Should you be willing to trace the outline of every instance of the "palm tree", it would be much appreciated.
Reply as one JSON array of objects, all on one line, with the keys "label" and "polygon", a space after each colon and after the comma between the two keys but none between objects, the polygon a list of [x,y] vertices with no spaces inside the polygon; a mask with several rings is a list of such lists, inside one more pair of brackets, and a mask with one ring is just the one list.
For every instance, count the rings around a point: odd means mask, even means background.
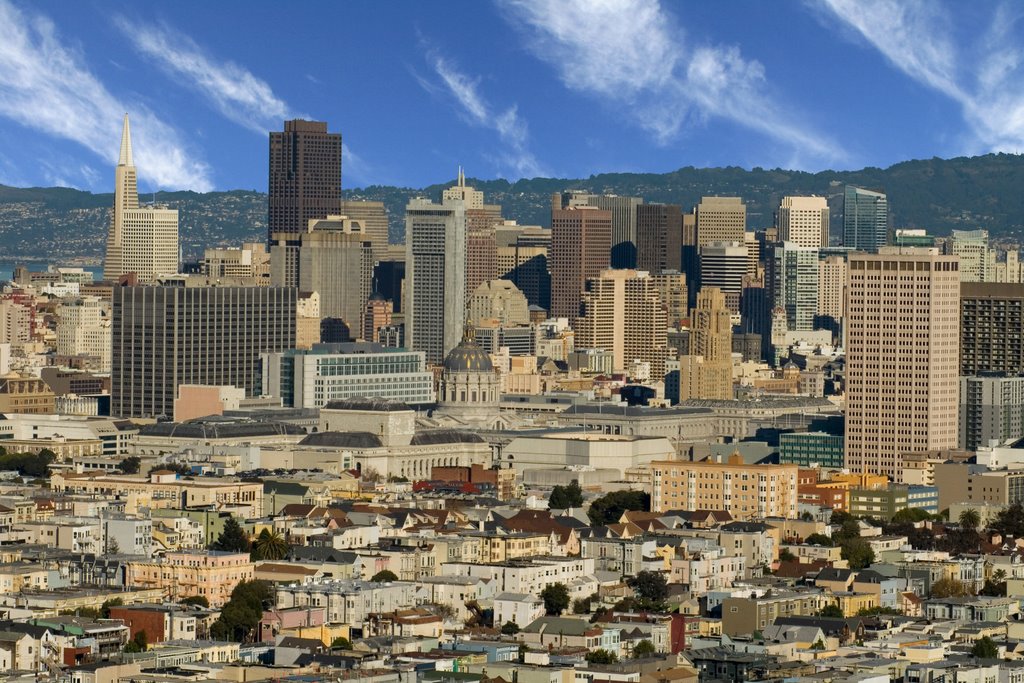
[{"label": "palm tree", "polygon": [[976,509],[968,508],[962,511],[959,516],[959,523],[962,528],[973,531],[977,529],[980,524],[980,514]]},{"label": "palm tree", "polygon": [[282,559],[286,556],[288,549],[288,543],[280,531],[264,528],[257,537],[253,544],[253,554],[255,559],[264,560],[278,560]]},{"label": "palm tree", "polygon": [[991,577],[991,581],[996,584],[999,584],[1006,581],[1007,575],[1004,569],[997,569],[992,573]]}]

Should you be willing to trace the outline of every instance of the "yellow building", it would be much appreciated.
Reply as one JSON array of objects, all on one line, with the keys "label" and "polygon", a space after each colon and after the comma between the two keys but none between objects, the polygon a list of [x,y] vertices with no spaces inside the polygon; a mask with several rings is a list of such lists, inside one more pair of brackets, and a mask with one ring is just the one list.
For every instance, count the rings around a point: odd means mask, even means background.
[{"label": "yellow building", "polygon": [[848,592],[834,593],[833,598],[836,604],[842,609],[844,617],[852,617],[857,615],[860,611],[874,608],[879,606],[879,601],[876,595],[869,593]]},{"label": "yellow building", "polygon": [[129,562],[126,575],[126,585],[136,588],[158,588],[164,591],[165,596],[174,601],[193,596],[207,597],[211,607],[221,607],[227,602],[234,587],[240,582],[254,580],[255,566],[248,553],[239,553],[193,550],[166,553],[162,561],[147,561]]},{"label": "yellow building", "polygon": [[797,518],[797,498],[798,466],[794,464],[770,465],[747,465],[736,452],[724,463],[707,460],[695,462],[685,461],[653,461],[650,466],[652,473],[651,498],[652,511],[659,512],[670,510],[726,510],[737,520],[760,520],[766,517]]}]

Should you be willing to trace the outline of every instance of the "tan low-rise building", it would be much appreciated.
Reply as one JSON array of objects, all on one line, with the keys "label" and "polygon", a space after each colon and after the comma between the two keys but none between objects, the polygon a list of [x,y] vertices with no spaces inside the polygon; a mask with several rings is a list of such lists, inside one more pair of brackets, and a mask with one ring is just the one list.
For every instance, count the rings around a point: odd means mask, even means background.
[{"label": "tan low-rise building", "polygon": [[671,510],[726,510],[737,520],[763,519],[767,517],[797,518],[797,497],[798,466],[794,464],[746,464],[738,453],[731,455],[726,463],[711,460],[695,461],[659,461],[651,463],[652,477],[651,500],[652,511],[659,512]]},{"label": "tan low-rise building", "polygon": [[240,553],[194,550],[167,553],[161,561],[141,561],[128,563],[126,581],[127,586],[138,588],[157,588],[163,590],[166,597],[172,600],[178,600],[188,597],[199,596],[207,598],[212,607],[219,607],[225,604],[235,586],[240,582],[254,580],[255,566],[247,553]]},{"label": "tan low-rise building", "polygon": [[148,477],[135,475],[119,475],[96,473],[56,473],[51,476],[51,487],[54,492],[79,494],[105,498],[116,498],[127,501],[126,513],[136,513],[139,506],[198,508],[210,507],[220,509],[227,507],[240,509],[248,517],[263,517],[263,484],[223,478],[183,479],[173,472],[159,470]]}]

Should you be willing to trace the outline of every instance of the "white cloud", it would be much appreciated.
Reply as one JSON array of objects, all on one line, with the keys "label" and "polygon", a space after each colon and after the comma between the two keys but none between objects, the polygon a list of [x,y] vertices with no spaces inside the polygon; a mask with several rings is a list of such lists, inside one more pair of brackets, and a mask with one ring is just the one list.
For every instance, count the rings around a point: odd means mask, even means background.
[{"label": "white cloud", "polygon": [[973,45],[953,35],[954,20],[940,3],[929,0],[826,0],[823,5],[810,5],[816,8],[825,8],[831,19],[838,18],[845,26],[876,49],[895,67],[917,81],[945,95],[960,105],[969,130],[968,151],[1018,151],[1024,143],[1024,74],[1022,70],[1022,55],[1012,31],[1017,20],[1007,4],[998,6],[990,19],[990,27]]},{"label": "white cloud", "polygon": [[178,31],[173,31],[166,27],[129,21],[126,17],[117,17],[115,24],[143,55],[151,59],[170,76],[178,78],[202,94],[227,118],[260,134],[277,129],[283,120],[297,117],[283,100],[275,95],[270,85],[243,67],[231,61],[218,62],[209,56],[191,39]]},{"label": "white cloud", "polygon": [[494,110],[479,92],[478,81],[461,72],[453,63],[434,50],[428,50],[427,60],[440,80],[442,89],[432,82],[417,75],[418,83],[427,90],[436,94],[442,92],[454,99],[464,117],[472,124],[495,131],[508,150],[497,155],[496,160],[500,165],[510,168],[517,177],[535,177],[547,175],[546,170],[529,149],[528,125],[519,115],[515,104],[501,112]]},{"label": "white cloud", "polygon": [[829,139],[798,123],[774,104],[768,94],[763,66],[756,61],[744,59],[737,47],[705,45],[687,39],[685,32],[657,0],[503,0],[502,5],[512,23],[528,31],[528,47],[541,59],[557,69],[564,86],[620,106],[641,127],[651,132],[659,143],[666,144],[678,136],[687,121],[719,116],[760,132],[797,149],[798,156],[824,162],[836,161],[846,155]]},{"label": "white cloud", "polygon": [[176,130],[140,104],[117,99],[84,64],[84,59],[58,35],[52,22],[47,17],[25,14],[5,0],[0,0],[0,115],[43,133],[77,142],[112,164],[116,163],[122,116],[127,110],[132,118],[133,146],[139,173],[143,180],[158,187],[207,191],[212,188],[209,167],[187,151]]}]

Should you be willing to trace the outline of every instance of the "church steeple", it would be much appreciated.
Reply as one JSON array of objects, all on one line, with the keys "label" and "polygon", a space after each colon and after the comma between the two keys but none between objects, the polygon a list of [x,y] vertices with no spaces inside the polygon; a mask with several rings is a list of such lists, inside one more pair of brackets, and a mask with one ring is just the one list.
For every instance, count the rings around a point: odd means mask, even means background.
[{"label": "church steeple", "polygon": [[128,113],[124,114],[123,125],[118,166],[133,166],[132,150],[130,129]]}]

